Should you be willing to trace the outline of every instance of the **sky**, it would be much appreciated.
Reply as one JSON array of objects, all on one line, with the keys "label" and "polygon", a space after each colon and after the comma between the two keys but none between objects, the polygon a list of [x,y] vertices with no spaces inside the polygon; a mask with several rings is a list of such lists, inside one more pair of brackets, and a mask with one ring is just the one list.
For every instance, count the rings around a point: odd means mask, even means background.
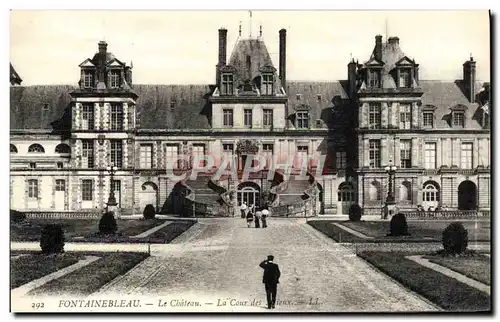
[{"label": "sky", "polygon": [[238,37],[238,29],[241,22],[243,38],[257,36],[262,25],[263,37],[274,64],[278,68],[278,32],[282,27],[287,29],[287,80],[322,81],[346,79],[347,65],[351,57],[363,63],[368,60],[373,49],[376,34],[399,37],[403,52],[420,64],[420,79],[433,80],[453,80],[462,78],[462,64],[472,55],[477,62],[476,79],[484,81],[490,81],[490,40],[489,15],[487,11],[252,11],[252,20],[248,11],[66,11],[59,10],[33,11],[13,10],[10,14],[10,61],[23,79],[23,85],[54,84],[76,84],[80,75],[79,64],[97,52],[97,43],[101,40],[108,42],[108,48],[118,59],[129,64],[133,60],[133,80],[135,84],[212,84],[215,80],[215,67],[218,55],[218,28],[223,27],[228,28],[228,59]]}]

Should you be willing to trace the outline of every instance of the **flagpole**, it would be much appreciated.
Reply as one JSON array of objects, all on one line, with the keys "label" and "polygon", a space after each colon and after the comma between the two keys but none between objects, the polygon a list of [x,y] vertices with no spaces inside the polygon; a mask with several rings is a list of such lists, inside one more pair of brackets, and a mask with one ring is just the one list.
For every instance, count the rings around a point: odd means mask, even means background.
[{"label": "flagpole", "polygon": [[250,15],[249,24],[249,38],[252,38],[252,11],[249,11],[249,17]]}]

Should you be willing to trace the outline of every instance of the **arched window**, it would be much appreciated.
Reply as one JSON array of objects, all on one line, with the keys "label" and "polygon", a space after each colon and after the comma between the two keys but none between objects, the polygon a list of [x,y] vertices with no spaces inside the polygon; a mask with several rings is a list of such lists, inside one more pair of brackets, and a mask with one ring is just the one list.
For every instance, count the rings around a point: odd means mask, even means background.
[{"label": "arched window", "polygon": [[439,201],[439,189],[437,184],[433,182],[425,182],[423,188],[423,201]]},{"label": "arched window", "polygon": [[10,144],[10,153],[18,153],[17,147],[13,144]]},{"label": "arched window", "polygon": [[71,149],[70,148],[67,144],[63,143],[56,145],[55,152],[58,153],[62,153],[67,154],[71,153]]},{"label": "arched window", "polygon": [[382,199],[381,196],[381,186],[379,182],[375,180],[371,182],[369,189],[369,199],[373,201],[377,201]]},{"label": "arched window", "polygon": [[400,187],[400,200],[403,201],[411,201],[412,199],[412,193],[411,184],[410,182],[405,180],[406,181],[403,181]]},{"label": "arched window", "polygon": [[350,183],[348,183],[344,182],[339,185],[338,192],[338,201],[353,201],[355,200],[355,196],[354,189]]},{"label": "arched window", "polygon": [[45,153],[45,151],[43,147],[39,144],[33,144],[29,146],[28,151],[28,152],[39,153]]}]

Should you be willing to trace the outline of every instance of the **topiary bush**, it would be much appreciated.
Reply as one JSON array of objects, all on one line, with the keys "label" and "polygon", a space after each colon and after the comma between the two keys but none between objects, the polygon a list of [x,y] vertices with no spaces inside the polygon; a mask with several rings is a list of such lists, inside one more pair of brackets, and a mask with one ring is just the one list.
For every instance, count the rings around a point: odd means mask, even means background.
[{"label": "topiary bush", "polygon": [[153,205],[151,204],[147,204],[143,211],[143,215],[144,219],[154,219],[156,214],[156,211]]},{"label": "topiary bush", "polygon": [[102,234],[115,234],[117,230],[117,223],[113,212],[108,212],[104,213],[100,220],[99,225],[99,232]]},{"label": "topiary bush", "polygon": [[405,215],[402,213],[398,213],[392,217],[390,223],[390,232],[387,236],[406,236],[410,235],[408,231],[408,227]]},{"label": "topiary bush", "polygon": [[442,241],[445,253],[447,254],[454,255],[462,254],[466,251],[468,244],[468,232],[461,222],[453,222],[448,225],[444,230],[442,236]]},{"label": "topiary bush", "polygon": [[42,228],[40,242],[40,246],[43,254],[47,254],[60,253],[64,252],[64,232],[61,225],[55,224],[47,224]]},{"label": "topiary bush", "polygon": [[10,212],[10,221],[14,223],[19,223],[23,222],[26,218],[26,214],[22,212],[11,209]]},{"label": "topiary bush", "polygon": [[360,221],[361,219],[362,214],[362,210],[360,206],[356,204],[354,204],[350,206],[349,211],[349,220],[352,221]]}]

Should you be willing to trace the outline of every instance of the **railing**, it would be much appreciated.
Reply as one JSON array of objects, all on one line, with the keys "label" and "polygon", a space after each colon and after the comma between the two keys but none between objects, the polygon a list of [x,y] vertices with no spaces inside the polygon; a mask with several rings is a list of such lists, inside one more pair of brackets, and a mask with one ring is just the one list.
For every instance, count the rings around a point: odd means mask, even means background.
[{"label": "railing", "polygon": [[271,216],[278,217],[313,217],[316,213],[314,207],[316,207],[315,200],[315,182],[303,193],[306,195],[306,199],[292,204],[284,205],[279,205],[271,208]]},{"label": "railing", "polygon": [[89,212],[81,211],[70,211],[58,212],[36,211],[28,211],[23,213],[25,213],[27,218],[34,219],[99,219],[102,215],[102,211],[87,211]]},{"label": "railing", "polygon": [[490,218],[490,210],[447,210],[445,211],[401,211],[407,218],[418,219],[462,219],[485,218]]}]

